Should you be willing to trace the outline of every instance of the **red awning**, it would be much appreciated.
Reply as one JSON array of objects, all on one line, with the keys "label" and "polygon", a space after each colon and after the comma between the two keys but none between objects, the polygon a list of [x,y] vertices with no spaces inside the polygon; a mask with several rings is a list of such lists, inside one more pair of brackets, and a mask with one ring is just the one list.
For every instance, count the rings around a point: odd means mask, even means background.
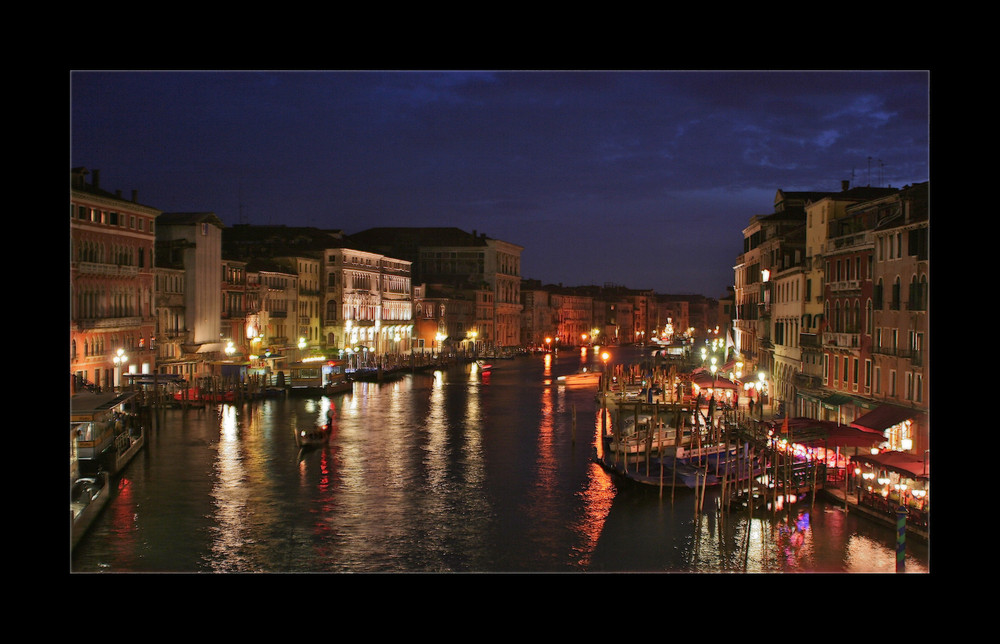
[{"label": "red awning", "polygon": [[888,428],[908,420],[914,420],[924,415],[922,411],[891,405],[882,405],[872,411],[854,420],[850,425],[865,430],[883,431]]},{"label": "red awning", "polygon": [[714,380],[710,373],[693,373],[691,379],[692,383],[702,388],[730,389],[737,390],[740,388],[740,384],[721,377],[715,377]]},{"label": "red awning", "polygon": [[[828,449],[834,449],[838,447],[865,447],[869,448],[885,440],[881,433],[861,429],[828,421],[801,417],[788,419],[788,429],[793,442],[811,447],[824,447]],[[784,421],[772,421],[771,425],[776,433],[784,437]]]},{"label": "red awning", "polygon": [[890,451],[877,454],[858,455],[851,458],[856,462],[867,463],[872,466],[894,471],[910,478],[917,479],[929,479],[929,462],[917,455],[905,452]]}]

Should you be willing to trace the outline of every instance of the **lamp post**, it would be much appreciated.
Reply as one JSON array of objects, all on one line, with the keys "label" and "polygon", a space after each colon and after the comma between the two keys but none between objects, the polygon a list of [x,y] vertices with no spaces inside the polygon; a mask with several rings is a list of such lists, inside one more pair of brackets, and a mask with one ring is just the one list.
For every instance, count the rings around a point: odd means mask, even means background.
[{"label": "lamp post", "polygon": [[[603,390],[605,393],[608,391],[609,385],[608,361],[610,354],[606,351],[601,353],[601,358],[603,362],[603,374],[602,376]],[[602,397],[602,404],[606,404],[606,401]]]},{"label": "lamp post", "polygon": [[760,416],[760,420],[763,421],[763,399],[765,387],[765,376],[762,370],[758,374],[758,404]]},{"label": "lamp post", "polygon": [[113,358],[113,362],[115,366],[115,381],[114,385],[119,388],[121,388],[121,379],[125,365],[128,361],[128,357],[122,348],[119,348]]}]

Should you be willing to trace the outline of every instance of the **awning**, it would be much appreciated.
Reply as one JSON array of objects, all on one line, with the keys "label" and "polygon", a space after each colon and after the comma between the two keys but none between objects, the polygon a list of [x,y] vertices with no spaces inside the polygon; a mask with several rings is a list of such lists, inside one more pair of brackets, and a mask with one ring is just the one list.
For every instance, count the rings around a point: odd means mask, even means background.
[{"label": "awning", "polygon": [[717,377],[713,378],[711,374],[702,372],[692,374],[691,382],[701,388],[729,389],[736,390],[740,388],[739,384],[722,377]]},{"label": "awning", "polygon": [[917,410],[891,405],[882,405],[872,411],[854,420],[851,425],[860,429],[873,430],[881,432],[888,428],[908,420],[915,420],[923,416],[923,412]]},{"label": "awning", "polygon": [[852,460],[875,467],[893,471],[913,479],[929,479],[929,462],[917,455],[905,452],[890,451],[877,454],[868,454],[853,456]]},{"label": "awning", "polygon": [[831,394],[831,395],[821,398],[820,403],[824,406],[830,409],[836,409],[842,405],[854,403],[854,399],[850,396],[842,394]]},{"label": "awning", "polygon": [[[884,438],[881,433],[864,430],[830,421],[804,418],[788,418],[788,431],[793,442],[810,447],[824,447],[828,449],[834,449],[838,447],[862,447],[869,448],[882,442]],[[772,426],[776,434],[782,437],[788,437],[784,432],[784,421],[772,421]]]}]

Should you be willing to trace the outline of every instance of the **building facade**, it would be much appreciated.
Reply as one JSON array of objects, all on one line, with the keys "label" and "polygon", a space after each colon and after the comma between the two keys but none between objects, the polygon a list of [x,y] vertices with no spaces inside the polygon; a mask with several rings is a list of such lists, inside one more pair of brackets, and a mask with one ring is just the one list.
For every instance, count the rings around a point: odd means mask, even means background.
[{"label": "building facade", "polygon": [[[70,208],[70,280],[70,357],[71,385],[74,389],[87,385],[103,388],[121,385],[123,373],[151,373],[156,369],[155,334],[156,320],[154,274],[156,228],[161,211],[138,203],[137,193],[133,191],[131,200],[122,199],[120,192],[112,193],[101,189],[99,171],[88,172],[85,168],[73,168],[71,172]],[[89,184],[86,180],[88,173],[93,178]]]},{"label": "building facade", "polygon": [[902,189],[894,199],[881,203],[873,237],[873,280],[872,397],[877,401],[892,406],[896,422],[885,428],[892,445],[919,453],[929,448],[929,310],[929,188],[926,182]]}]

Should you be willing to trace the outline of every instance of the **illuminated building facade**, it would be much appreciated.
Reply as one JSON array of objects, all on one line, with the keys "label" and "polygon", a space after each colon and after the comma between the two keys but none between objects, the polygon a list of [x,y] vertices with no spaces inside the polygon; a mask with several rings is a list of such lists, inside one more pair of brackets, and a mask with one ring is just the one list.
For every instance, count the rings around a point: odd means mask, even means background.
[{"label": "illuminated building facade", "polygon": [[[156,228],[161,211],[137,203],[137,193],[133,191],[131,200],[122,199],[120,192],[112,193],[101,189],[98,171],[89,172],[84,168],[73,168],[71,172],[70,208],[70,292],[70,355],[71,387],[75,390],[87,384],[102,388],[121,385],[123,373],[152,373],[156,363],[155,349],[154,268]],[[93,178],[89,184],[86,180],[88,173]]]}]

